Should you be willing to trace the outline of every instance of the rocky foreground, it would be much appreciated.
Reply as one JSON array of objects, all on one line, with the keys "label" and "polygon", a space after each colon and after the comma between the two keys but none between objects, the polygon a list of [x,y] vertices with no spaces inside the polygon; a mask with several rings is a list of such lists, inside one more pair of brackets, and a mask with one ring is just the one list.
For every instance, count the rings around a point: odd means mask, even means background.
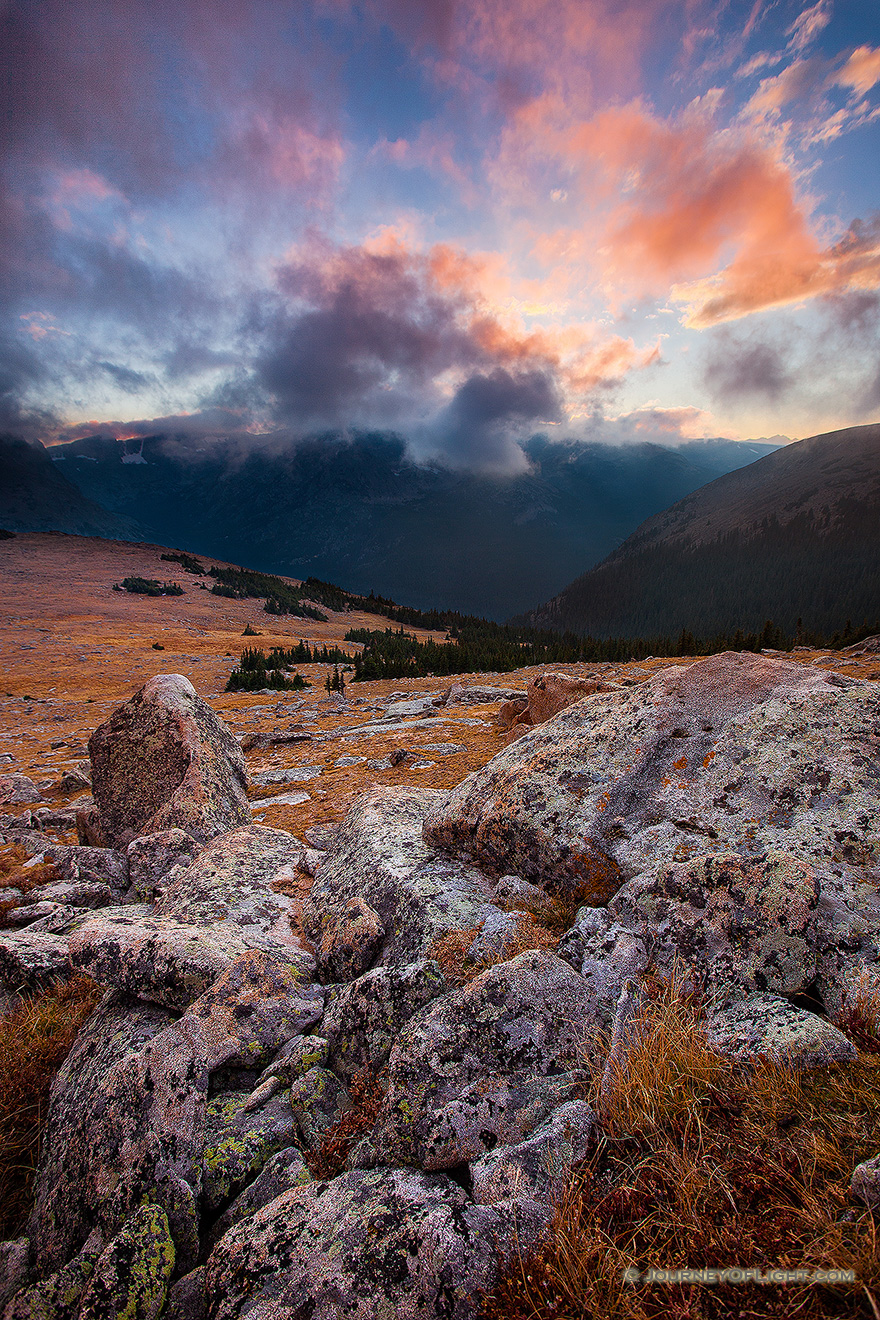
[{"label": "rocky foreground", "polygon": [[[112,1317],[234,1320],[473,1316],[507,1262],[546,1233],[569,1171],[589,1151],[598,1121],[586,1098],[611,1042],[619,1065],[643,973],[682,976],[706,995],[708,1038],[719,1052],[747,1063],[766,1054],[805,1069],[856,1057],[842,1023],[880,993],[880,686],[767,657],[729,653],[663,671],[637,686],[602,691],[547,677],[506,712],[519,737],[452,791],[379,787],[358,800],[342,826],[307,840],[252,824],[240,745],[181,675],[155,677],[90,738],[93,805],[79,816],[80,844],[44,846],[64,877],[0,941],[0,991],[9,998],[83,971],[106,990],[55,1080],[28,1236],[0,1246],[0,1291],[6,1320]],[[436,955],[452,941],[485,969],[467,984],[450,983]],[[525,948],[528,931],[568,911],[572,918],[554,947]],[[854,1190],[872,1203],[879,1195],[873,1160],[854,1171]],[[304,871],[315,879],[301,913],[286,889]]]}]

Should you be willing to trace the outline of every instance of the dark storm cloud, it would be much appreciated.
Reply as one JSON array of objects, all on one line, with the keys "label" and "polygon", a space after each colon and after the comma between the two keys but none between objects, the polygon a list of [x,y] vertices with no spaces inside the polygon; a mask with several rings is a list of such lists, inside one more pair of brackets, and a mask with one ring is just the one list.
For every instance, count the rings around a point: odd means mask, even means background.
[{"label": "dark storm cloud", "polygon": [[282,415],[296,422],[351,422],[354,408],[360,421],[372,417],[387,421],[410,414],[431,395],[433,378],[449,368],[478,364],[485,357],[460,319],[461,301],[434,288],[423,258],[401,250],[380,253],[354,248],[337,251],[321,250],[306,261],[288,266],[281,272],[280,287],[290,299],[307,306],[297,313],[280,313],[272,329],[272,343],[258,363],[258,376],[276,400]]},{"label": "dark storm cloud", "polygon": [[722,330],[715,333],[704,363],[704,383],[715,398],[728,404],[751,399],[777,400],[794,382],[794,376],[785,353],[777,345],[753,338],[739,338],[728,331]]},{"label": "dark storm cloud", "polygon": [[556,384],[549,372],[537,370],[514,371],[498,368],[489,373],[473,375],[460,386],[451,402],[429,427],[436,454],[452,466],[485,471],[511,472],[523,469],[528,463],[518,441],[528,426],[557,421],[560,415],[560,402]]}]

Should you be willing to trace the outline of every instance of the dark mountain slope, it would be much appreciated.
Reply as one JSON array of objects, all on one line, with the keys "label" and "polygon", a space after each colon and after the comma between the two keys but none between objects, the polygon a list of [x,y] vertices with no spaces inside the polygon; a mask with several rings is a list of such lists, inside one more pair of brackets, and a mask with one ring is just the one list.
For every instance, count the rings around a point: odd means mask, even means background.
[{"label": "dark mountain slope", "polygon": [[849,618],[855,624],[880,616],[880,423],[817,436],[789,446],[714,481],[643,523],[614,553],[528,617],[534,624],[601,636],[671,633],[686,627],[701,636],[734,628],[759,629],[767,618],[791,632],[802,618],[804,627],[831,633]]},{"label": "dark mountain slope", "polygon": [[721,473],[768,452],[773,446],[714,441],[672,449],[646,444],[625,448],[533,438],[525,447],[530,469],[517,477],[491,478],[412,462],[401,439],[369,433],[348,440],[333,435],[280,447],[195,442],[159,436],[127,442],[93,438],[58,447],[52,452],[84,494],[108,508],[147,525],[151,539],[273,572],[345,582],[352,591],[375,591],[422,607],[441,606],[501,619],[553,593],[586,564],[598,562],[644,518]]},{"label": "dark mountain slope", "polygon": [[134,519],[109,512],[87,497],[59,471],[44,446],[28,444],[22,438],[0,434],[0,526],[12,531],[58,531],[80,535],[135,540],[143,538],[143,529]]}]

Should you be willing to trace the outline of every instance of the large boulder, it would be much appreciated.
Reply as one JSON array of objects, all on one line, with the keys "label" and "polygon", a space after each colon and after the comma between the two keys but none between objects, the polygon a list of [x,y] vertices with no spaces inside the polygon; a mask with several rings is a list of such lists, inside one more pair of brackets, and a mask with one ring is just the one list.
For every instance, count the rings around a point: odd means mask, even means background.
[{"label": "large boulder", "polygon": [[124,848],[136,837],[179,827],[201,843],[251,820],[246,794],[246,769],[239,743],[183,675],[156,675],[94,732],[89,740],[93,792],[101,838],[108,847]]},{"label": "large boulder", "polygon": [[428,1003],[446,991],[446,982],[437,963],[428,959],[408,966],[376,968],[344,986],[335,996],[323,1019],[322,1032],[330,1047],[329,1057],[330,1067],[348,1082],[364,1068],[376,1070],[384,1064],[400,1032],[413,1016]]},{"label": "large boulder", "polygon": [[205,1276],[209,1315],[215,1320],[307,1316],[312,1320],[338,1320],[342,1315],[363,1320],[470,1320],[496,1279],[499,1263],[511,1257],[519,1244],[526,1254],[535,1239],[527,1224],[511,1215],[510,1206],[479,1206],[472,1203],[461,1188],[445,1177],[400,1168],[347,1173],[330,1182],[315,1182],[287,1191],[231,1230],[220,1240],[208,1260]]},{"label": "large boulder", "polygon": [[549,952],[529,951],[487,970],[468,985],[437,1000],[410,1023],[390,1053],[389,1088],[374,1131],[358,1150],[358,1163],[405,1163],[431,1170],[449,1168],[480,1157],[499,1143],[517,1143],[562,1103],[579,1097],[588,1080],[583,1070],[592,1041],[588,986],[572,968]]},{"label": "large boulder", "polygon": [[438,938],[450,932],[479,928],[496,909],[491,902],[491,885],[480,871],[441,855],[422,841],[422,823],[426,812],[446,796],[433,789],[378,789],[362,795],[351,809],[303,907],[302,925],[317,948],[320,974],[328,981],[341,974],[357,976],[371,961],[400,966],[418,961]]},{"label": "large boulder", "polygon": [[[176,1020],[168,1010],[112,993],[84,1027],[53,1085],[30,1231],[40,1263],[49,1270],[63,1264],[95,1225],[112,1235],[147,1194],[166,1212],[180,1263],[197,1264],[210,1122],[209,1099],[213,1079],[237,1069],[252,1073],[265,1065],[289,1038],[313,1027],[323,1014],[324,991],[303,982],[299,968],[279,954],[253,950],[239,958],[207,992]],[[263,1131],[267,1115],[253,1117],[252,1128]],[[292,1142],[292,1121],[288,1110],[287,1135]],[[242,1122],[233,1145],[249,1125]],[[267,1151],[265,1158],[279,1148],[277,1140]],[[231,1188],[237,1176],[228,1174]]]},{"label": "large boulder", "polygon": [[873,767],[880,738],[880,686],[762,656],[728,653],[663,671],[641,686],[585,698],[518,740],[431,807],[424,822],[425,843],[472,859],[499,874],[510,871],[549,888],[578,894],[584,902],[605,903],[624,881],[660,861],[683,861],[698,853],[736,851],[751,857],[782,850],[815,867],[820,883],[826,874],[852,874],[879,860],[880,808]]},{"label": "large boulder", "polygon": [[562,710],[595,693],[613,691],[619,685],[606,683],[600,679],[580,677],[571,674],[545,671],[530,680],[527,691],[530,722],[535,725],[544,723]]}]

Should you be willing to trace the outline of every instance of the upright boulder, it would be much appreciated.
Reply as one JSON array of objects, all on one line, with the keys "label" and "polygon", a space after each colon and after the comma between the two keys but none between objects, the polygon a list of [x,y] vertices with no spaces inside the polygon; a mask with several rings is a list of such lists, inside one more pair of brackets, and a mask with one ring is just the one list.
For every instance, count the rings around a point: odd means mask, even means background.
[{"label": "upright boulder", "polygon": [[156,675],[94,732],[89,741],[97,824],[104,845],[122,849],[137,837],[177,828],[202,843],[251,821],[246,795],[246,769],[241,749],[230,731],[199,696],[184,675]]}]

